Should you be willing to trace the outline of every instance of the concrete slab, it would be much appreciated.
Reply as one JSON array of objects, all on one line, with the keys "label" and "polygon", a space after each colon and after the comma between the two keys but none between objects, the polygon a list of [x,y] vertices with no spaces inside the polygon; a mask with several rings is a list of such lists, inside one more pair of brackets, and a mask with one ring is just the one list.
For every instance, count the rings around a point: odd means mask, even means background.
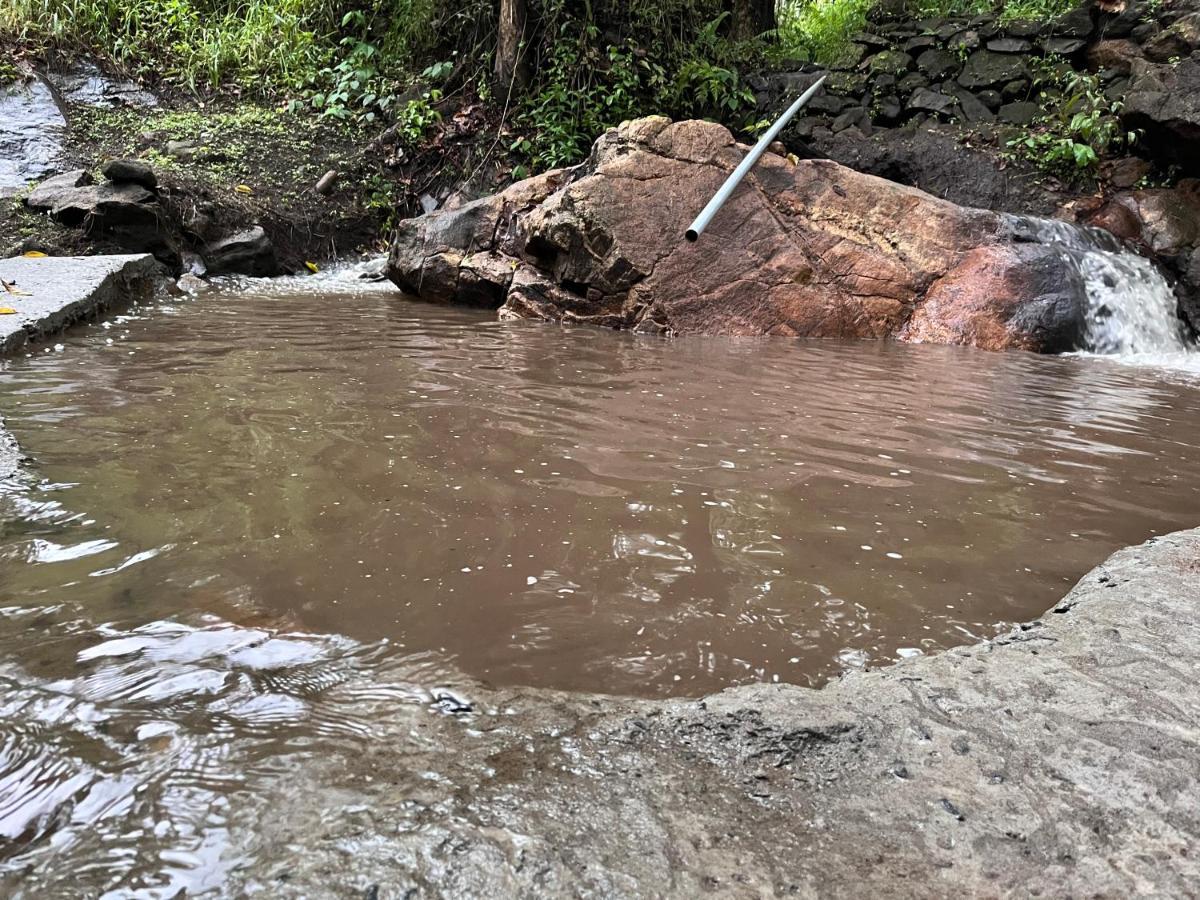
[{"label": "concrete slab", "polygon": [[9,258],[0,260],[0,279],[13,286],[13,290],[0,290],[0,306],[18,310],[15,314],[0,315],[0,356],[15,352],[30,342],[48,337],[115,304],[148,296],[161,272],[159,265],[150,254],[81,257]]}]

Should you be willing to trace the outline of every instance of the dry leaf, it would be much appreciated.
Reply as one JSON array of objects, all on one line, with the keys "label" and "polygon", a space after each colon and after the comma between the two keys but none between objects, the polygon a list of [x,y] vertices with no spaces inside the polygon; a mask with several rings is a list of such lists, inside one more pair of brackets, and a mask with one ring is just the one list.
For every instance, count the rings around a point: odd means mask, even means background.
[{"label": "dry leaf", "polygon": [[313,273],[317,273],[320,271],[318,265],[311,261],[306,261],[305,266]]},{"label": "dry leaf", "polygon": [[18,311],[16,309],[9,307],[0,307],[0,315],[8,315],[17,314]]},{"label": "dry leaf", "polygon": [[234,190],[239,193],[244,194],[248,194],[252,193],[252,188],[245,184],[239,184],[235,186]]},{"label": "dry leaf", "polygon": [[33,296],[30,292],[24,291],[17,288],[15,282],[10,282],[0,279],[0,284],[7,293],[14,296]]},{"label": "dry leaf", "polygon": [[28,251],[23,254],[23,258],[46,258],[47,254],[43,252],[39,251]]}]

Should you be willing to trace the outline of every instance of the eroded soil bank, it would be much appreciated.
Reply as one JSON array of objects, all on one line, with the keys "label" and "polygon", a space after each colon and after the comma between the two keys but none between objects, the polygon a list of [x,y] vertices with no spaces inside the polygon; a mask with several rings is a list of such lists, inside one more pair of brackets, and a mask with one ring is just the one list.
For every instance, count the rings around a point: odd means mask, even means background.
[{"label": "eroded soil bank", "polygon": [[1117,553],[1091,573],[1046,616],[999,639],[844,679],[819,691],[779,685],[736,688],[700,701],[644,702],[522,691],[474,697],[474,711],[455,717],[414,716],[409,733],[360,756],[331,758],[289,780],[255,835],[243,836],[258,861],[229,892],[256,888],[277,896],[736,896],[1187,895],[1200,877],[1195,851],[1200,835],[1198,627],[1200,531],[1187,530]]}]

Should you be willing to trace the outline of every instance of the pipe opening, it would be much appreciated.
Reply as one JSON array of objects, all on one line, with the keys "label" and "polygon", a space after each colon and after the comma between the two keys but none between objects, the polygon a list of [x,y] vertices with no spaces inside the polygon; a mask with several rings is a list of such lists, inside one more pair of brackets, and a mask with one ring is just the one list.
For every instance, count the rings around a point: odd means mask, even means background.
[{"label": "pipe opening", "polygon": [[685,237],[687,241],[693,243],[698,240],[699,234],[695,229],[688,229],[685,233]]}]

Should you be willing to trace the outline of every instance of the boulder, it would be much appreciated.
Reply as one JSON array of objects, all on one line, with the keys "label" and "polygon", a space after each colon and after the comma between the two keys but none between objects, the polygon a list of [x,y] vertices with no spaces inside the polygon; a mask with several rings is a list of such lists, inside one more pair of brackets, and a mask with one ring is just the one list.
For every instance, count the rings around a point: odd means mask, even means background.
[{"label": "boulder", "polygon": [[1127,95],[1122,120],[1128,130],[1140,130],[1143,135],[1142,144],[1152,153],[1174,162],[1190,173],[1200,172],[1200,59],[1191,57],[1175,65],[1152,66],[1143,63],[1136,69]]},{"label": "boulder", "polygon": [[496,196],[402,222],[389,258],[388,276],[406,292],[436,302],[493,305],[502,317],[585,323],[659,333],[707,333],[944,341],[995,349],[1060,350],[1078,344],[1086,297],[1067,253],[1030,235],[1040,232],[1031,226],[1018,235],[1014,217],[955,205],[918,190],[848,169],[828,160],[793,161],[767,153],[696,244],[684,242],[683,231],[746,152],[717,124],[652,117],[627,123],[599,138],[588,160],[576,168],[519,182]]},{"label": "boulder", "polygon": [[282,270],[276,258],[273,244],[263,228],[257,225],[217,240],[205,246],[201,254],[207,266],[208,274],[240,274],[255,277],[268,277],[280,274]]},{"label": "boulder", "polygon": [[132,159],[115,159],[107,162],[103,165],[101,171],[105,178],[112,182],[137,184],[150,190],[157,189],[157,178],[151,166],[144,161]]},{"label": "boulder", "polygon": [[175,272],[181,271],[180,254],[173,235],[174,228],[156,193],[140,184],[126,181],[95,184],[86,172],[79,170],[45,180],[33,190],[25,202],[31,208],[48,211],[51,218],[63,225],[79,228],[89,235],[104,239],[127,251],[150,252]]}]

